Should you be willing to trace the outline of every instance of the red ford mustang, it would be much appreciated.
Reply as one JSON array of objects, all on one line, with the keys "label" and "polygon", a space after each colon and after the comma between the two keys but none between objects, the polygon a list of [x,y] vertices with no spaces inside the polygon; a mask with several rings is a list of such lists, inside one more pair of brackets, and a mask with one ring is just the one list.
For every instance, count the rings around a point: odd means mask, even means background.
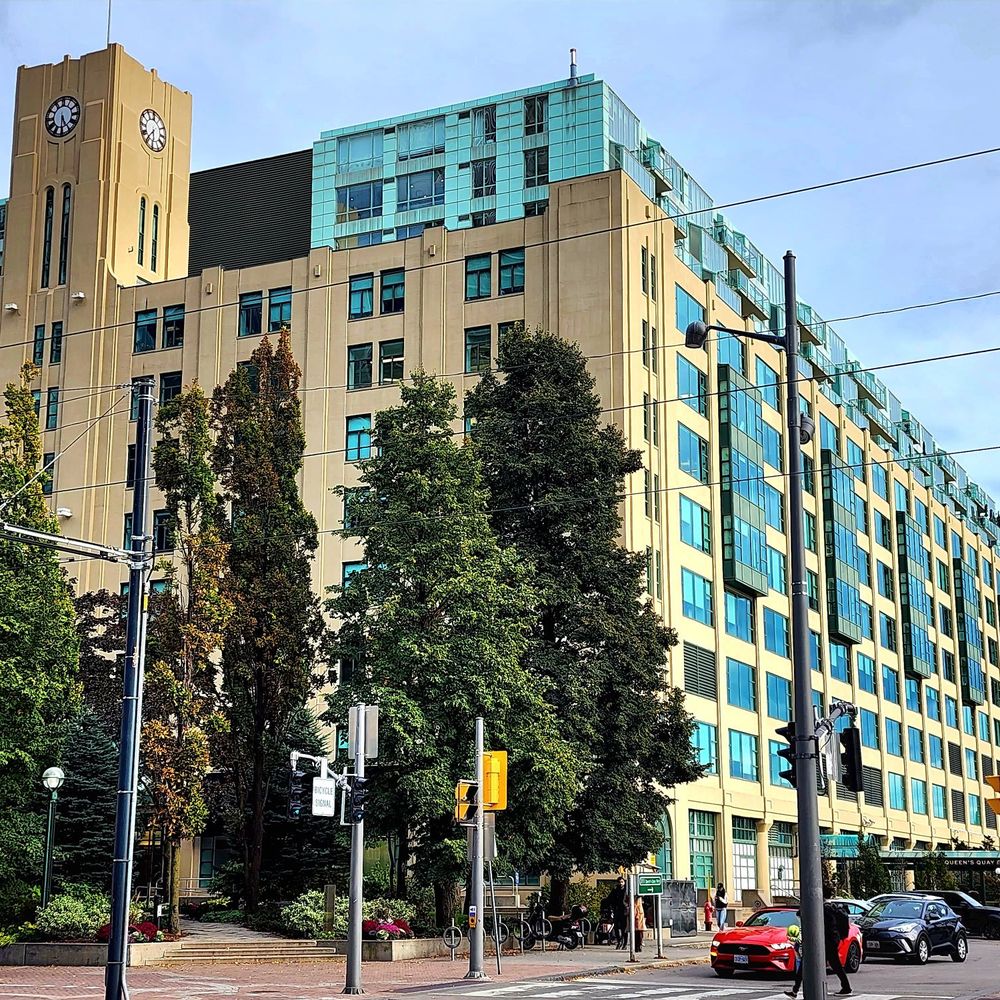
[{"label": "red ford mustang", "polygon": [[[787,927],[800,924],[800,919],[794,908],[771,907],[757,910],[746,922],[733,928],[727,928],[716,934],[711,943],[711,964],[717,975],[727,977],[738,971],[777,972],[795,973],[795,952],[787,935]],[[840,958],[849,973],[857,972],[863,956],[861,931],[852,922],[849,935],[840,945]]]}]

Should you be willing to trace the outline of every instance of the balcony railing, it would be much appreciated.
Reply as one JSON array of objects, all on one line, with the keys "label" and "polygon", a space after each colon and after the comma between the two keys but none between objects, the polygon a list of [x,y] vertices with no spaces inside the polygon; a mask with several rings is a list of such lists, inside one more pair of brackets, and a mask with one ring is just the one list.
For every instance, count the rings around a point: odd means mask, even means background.
[{"label": "balcony railing", "polygon": [[755,315],[762,320],[767,320],[770,315],[770,304],[764,291],[755,285],[744,272],[738,269],[732,269],[725,273],[727,282],[740,293],[744,301],[744,316]]},{"label": "balcony railing", "polygon": [[862,411],[868,419],[870,427],[880,433],[882,437],[888,440],[894,440],[895,436],[891,419],[883,410],[868,399],[860,399],[859,404]]},{"label": "balcony railing", "polygon": [[746,271],[749,277],[756,277],[760,275],[762,267],[762,254],[748,241],[744,235],[733,230],[723,222],[717,221],[714,227],[714,237],[721,244],[727,248],[738,267]]}]

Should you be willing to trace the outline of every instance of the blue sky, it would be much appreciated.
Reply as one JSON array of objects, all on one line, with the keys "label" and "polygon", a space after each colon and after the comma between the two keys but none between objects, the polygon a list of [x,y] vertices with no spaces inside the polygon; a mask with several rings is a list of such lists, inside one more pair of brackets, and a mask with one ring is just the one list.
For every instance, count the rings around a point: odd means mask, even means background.
[{"label": "blue sky", "polygon": [[[566,77],[569,45],[579,48],[580,70],[606,79],[693,176],[720,202],[1000,144],[996,98],[1000,5],[984,0],[685,0],[564,0],[477,5],[443,0],[368,3],[309,0],[114,0],[112,36],[141,61],[194,95],[193,169],[306,147],[323,130]],[[1000,159],[999,155],[734,210],[731,216],[775,262],[789,248],[799,256],[799,295],[829,317],[1000,288]],[[892,370],[881,376],[946,449],[1000,444],[1000,422],[995,417],[999,355]],[[106,24],[105,0],[9,0],[0,7],[0,123],[11,121],[16,68],[104,47]],[[875,364],[1000,344],[1000,297],[882,319],[841,324],[837,329],[864,363]],[[989,454],[958,459],[995,496],[1000,497],[1000,458]],[[9,163],[9,126],[0,128],[0,164]]]}]

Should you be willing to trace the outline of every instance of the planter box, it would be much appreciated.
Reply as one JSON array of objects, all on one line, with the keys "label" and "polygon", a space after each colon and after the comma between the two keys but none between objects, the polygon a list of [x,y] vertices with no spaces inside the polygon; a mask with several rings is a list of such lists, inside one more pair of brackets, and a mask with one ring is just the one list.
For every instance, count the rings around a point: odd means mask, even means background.
[{"label": "planter box", "polygon": [[[451,953],[440,937],[433,938],[420,938],[391,941],[367,940],[362,941],[362,960],[366,962],[391,962],[417,959],[448,958]],[[338,940],[330,943],[336,948],[337,955],[346,955],[348,945],[346,940]],[[460,956],[468,954],[468,941],[464,937],[455,954]],[[487,939],[485,953],[493,954],[492,940]]]},{"label": "planter box", "polygon": [[[0,965],[11,966],[105,966],[107,957],[107,945],[99,943],[45,942],[19,942],[0,949]],[[129,948],[129,965],[138,967],[154,963],[178,947],[175,942],[155,942],[142,944],[131,944]]]}]

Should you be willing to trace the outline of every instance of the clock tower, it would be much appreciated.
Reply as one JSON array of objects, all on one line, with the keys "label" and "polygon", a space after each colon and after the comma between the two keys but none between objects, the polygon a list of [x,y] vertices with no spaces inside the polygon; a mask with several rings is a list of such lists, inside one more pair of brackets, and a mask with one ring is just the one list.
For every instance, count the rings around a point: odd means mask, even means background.
[{"label": "clock tower", "polygon": [[16,367],[5,345],[30,339],[33,329],[58,323],[64,334],[116,323],[117,288],[187,275],[189,232],[187,218],[190,163],[191,98],[130,57],[118,43],[102,50],[48,65],[21,67],[18,71],[0,315],[0,373],[6,381]]}]

